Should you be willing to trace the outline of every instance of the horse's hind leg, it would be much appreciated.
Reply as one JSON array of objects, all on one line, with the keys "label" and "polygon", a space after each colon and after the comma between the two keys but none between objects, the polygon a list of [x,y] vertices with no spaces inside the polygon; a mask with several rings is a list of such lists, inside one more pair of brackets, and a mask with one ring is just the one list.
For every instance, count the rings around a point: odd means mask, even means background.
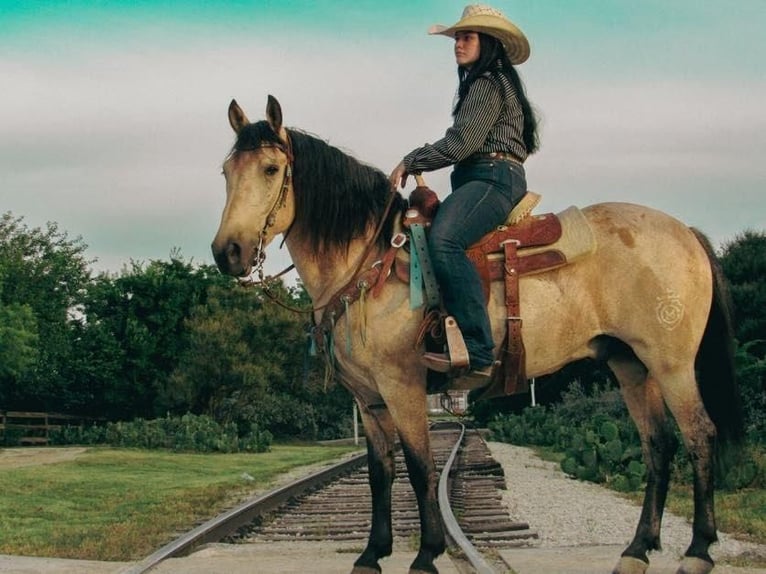
[{"label": "horse's hind leg", "polygon": [[694,513],[692,539],[677,574],[706,574],[712,570],[714,563],[708,552],[710,545],[717,540],[716,527],[714,512],[714,469],[713,460],[716,437],[716,429],[705,409],[700,395],[692,366],[680,373],[660,378],[665,400],[678,425],[693,468],[694,490]]},{"label": "horse's hind leg", "polygon": [[381,403],[381,408],[365,408],[361,405],[360,411],[366,437],[368,458],[368,468],[372,502],[372,522],[367,546],[355,562],[352,574],[366,574],[377,573],[381,571],[378,560],[391,554],[393,539],[391,516],[391,502],[392,486],[395,476],[394,448],[395,444],[395,430],[391,416],[387,409]]},{"label": "horse's hind leg", "polygon": [[622,355],[610,358],[608,364],[620,384],[627,407],[638,429],[641,441],[643,458],[647,467],[647,481],[641,515],[634,537],[614,569],[613,574],[641,574],[647,569],[649,561],[647,551],[660,549],[660,535],[661,523],[670,477],[670,464],[677,447],[677,442],[667,416],[659,386],[653,378],[648,376],[646,368],[627,348]]}]

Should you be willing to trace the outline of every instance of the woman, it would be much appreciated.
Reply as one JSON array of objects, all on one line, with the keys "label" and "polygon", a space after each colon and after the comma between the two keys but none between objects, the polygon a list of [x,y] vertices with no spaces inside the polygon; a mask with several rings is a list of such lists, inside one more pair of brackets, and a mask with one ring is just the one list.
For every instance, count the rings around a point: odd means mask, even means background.
[{"label": "woman", "polygon": [[[529,56],[529,44],[523,33],[498,10],[482,5],[472,5],[465,8],[461,20],[451,27],[435,26],[428,33],[453,37],[459,84],[453,115],[454,122],[441,140],[418,148],[407,154],[391,173],[390,179],[394,187],[405,185],[408,175],[455,165],[451,178],[452,193],[442,202],[430,229],[429,247],[433,268],[440,285],[445,309],[456,319],[464,338],[469,356],[469,375],[478,378],[491,377],[494,360],[491,330],[478,273],[465,254],[465,249],[506,220],[509,213],[526,192],[524,160],[538,149],[537,122],[514,65],[523,63]],[[450,359],[445,353],[424,353],[422,360],[428,368],[442,372],[450,372]]]}]

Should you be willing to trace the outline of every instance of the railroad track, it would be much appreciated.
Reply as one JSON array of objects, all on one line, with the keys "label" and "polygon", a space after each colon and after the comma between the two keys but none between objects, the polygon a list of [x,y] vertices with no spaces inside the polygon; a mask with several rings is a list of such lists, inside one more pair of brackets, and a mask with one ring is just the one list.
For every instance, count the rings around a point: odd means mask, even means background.
[{"label": "railroad track", "polygon": [[[186,555],[202,544],[221,541],[240,544],[291,541],[353,542],[366,543],[370,526],[371,503],[365,455],[360,455],[254,499],[201,525],[165,546],[130,569],[124,574],[143,574],[167,558]],[[512,520],[503,506],[500,491],[506,487],[502,467],[493,459],[485,442],[475,429],[466,429],[458,423],[438,423],[431,428],[431,441],[435,462],[440,472],[439,501],[451,548],[451,556],[463,572],[490,574],[507,571],[508,567],[494,550],[517,546],[538,535],[525,523]],[[395,541],[408,541],[419,535],[419,521],[416,500],[407,476],[403,456],[397,454],[397,475],[393,488],[393,529]]]}]

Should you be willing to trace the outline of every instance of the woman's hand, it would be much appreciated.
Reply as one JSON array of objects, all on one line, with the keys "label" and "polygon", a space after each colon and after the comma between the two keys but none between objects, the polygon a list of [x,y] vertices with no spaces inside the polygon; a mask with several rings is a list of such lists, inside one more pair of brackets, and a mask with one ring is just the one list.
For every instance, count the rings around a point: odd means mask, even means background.
[{"label": "woman's hand", "polygon": [[409,174],[407,173],[403,159],[394,169],[391,173],[389,179],[392,186],[396,191],[399,187],[404,188]]}]

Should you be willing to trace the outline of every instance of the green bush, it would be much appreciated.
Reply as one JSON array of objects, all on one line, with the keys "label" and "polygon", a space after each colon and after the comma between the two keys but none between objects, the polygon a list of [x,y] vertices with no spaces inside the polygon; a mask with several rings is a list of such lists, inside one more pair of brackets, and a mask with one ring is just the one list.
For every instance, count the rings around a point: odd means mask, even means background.
[{"label": "green bush", "polygon": [[571,439],[561,465],[564,472],[580,479],[601,483],[606,483],[617,490],[630,491],[638,489],[644,481],[646,469],[641,460],[641,448],[630,442],[635,438],[628,427],[619,420],[607,420],[604,415],[594,415],[589,421],[570,433]]},{"label": "green bush", "polygon": [[[545,407],[529,407],[517,415],[496,415],[488,424],[491,439],[514,444],[549,447],[563,454],[561,467],[564,472],[576,478],[605,484],[618,491],[635,491],[643,485],[646,473],[638,433],[623,404],[618,390],[606,388],[596,389],[588,395],[579,384],[575,383],[563,395],[562,403]],[[755,446],[738,453],[718,471],[717,484],[720,488],[737,489],[761,483],[766,479],[766,464]],[[689,484],[693,481],[693,475],[687,452],[678,436],[679,447],[671,467],[674,481]]]},{"label": "green bush", "polygon": [[1,444],[4,446],[18,446],[22,437],[24,437],[26,431],[24,429],[12,428],[5,428],[3,431],[2,440]]},{"label": "green bush", "polygon": [[57,430],[49,431],[49,443],[53,445],[68,445],[72,444],[87,445],[106,444],[106,427],[102,425],[93,424],[88,426],[64,426]]},{"label": "green bush", "polygon": [[760,340],[753,340],[737,346],[735,358],[739,385],[742,398],[743,412],[748,440],[760,444],[766,444],[766,359],[764,355],[766,347],[766,341]]},{"label": "green bush", "polygon": [[65,427],[54,433],[51,439],[54,444],[108,444],[113,446],[152,449],[167,449],[181,452],[264,452],[269,450],[272,442],[272,435],[267,431],[262,431],[252,425],[246,435],[239,436],[236,425],[232,423],[221,425],[208,416],[187,414],[181,417],[169,417],[150,420],[138,419],[128,422],[109,423],[105,426],[79,427]]}]

